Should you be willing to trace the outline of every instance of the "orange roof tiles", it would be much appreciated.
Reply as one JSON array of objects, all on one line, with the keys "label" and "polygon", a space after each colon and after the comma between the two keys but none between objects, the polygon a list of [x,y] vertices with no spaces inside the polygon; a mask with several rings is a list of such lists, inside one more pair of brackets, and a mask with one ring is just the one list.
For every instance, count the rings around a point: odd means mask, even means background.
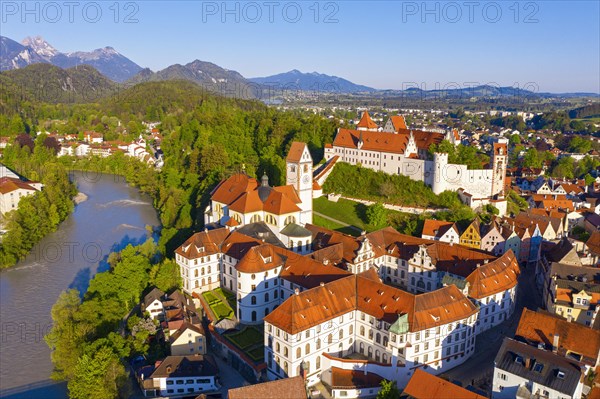
[{"label": "orange roof tiles", "polygon": [[259,186],[257,180],[242,173],[238,173],[222,181],[211,193],[212,200],[229,206],[231,210],[244,214],[254,212],[263,211],[278,215],[301,211],[301,209],[297,206],[301,201],[294,187],[290,185],[268,188],[268,195],[264,202],[261,200]]},{"label": "orange roof tiles", "polygon": [[189,238],[180,246],[175,251],[176,253],[186,258],[191,259],[214,254],[218,253],[220,250],[220,246],[229,234],[229,231],[225,228],[219,228],[221,229],[210,230],[196,233]]},{"label": "orange roof tiles", "polygon": [[32,191],[38,191],[34,187],[29,184],[37,182],[26,182],[21,180],[17,178],[7,177],[2,177],[0,180],[0,193],[3,194],[9,193],[16,190],[20,189]]},{"label": "orange roof tiles", "polygon": [[374,373],[366,373],[361,370],[347,370],[336,367],[331,367],[331,387],[334,389],[349,388],[353,389],[368,388],[379,388],[381,383],[384,379],[384,378]]},{"label": "orange roof tiles", "polygon": [[470,275],[466,277],[466,281],[470,283],[469,290],[469,296],[476,299],[481,299],[491,295],[505,291],[516,286],[520,270],[517,259],[511,249],[499,258],[495,260],[482,265],[476,268]]},{"label": "orange roof tiles", "polygon": [[407,129],[407,127],[405,119],[402,115],[395,115],[390,117],[393,126],[396,131],[400,129]]},{"label": "orange roof tiles", "polygon": [[362,133],[363,141],[363,150],[403,154],[408,142],[408,135],[402,134],[392,134],[383,132],[365,131],[352,130],[340,128],[334,139],[333,145],[339,147],[351,148],[355,149],[358,148],[358,143]]},{"label": "orange roof tiles", "polygon": [[422,235],[432,236],[434,237],[439,235],[439,236],[443,235],[442,230],[445,232],[455,224],[452,222],[433,220],[435,219],[426,219],[423,228]]},{"label": "orange roof tiles", "polygon": [[288,162],[300,162],[301,160],[302,155],[306,146],[306,144],[302,142],[293,142],[288,153],[286,160]]},{"label": "orange roof tiles", "polygon": [[377,281],[362,275],[351,275],[291,296],[265,318],[265,321],[292,334],[297,333],[354,310],[359,310],[391,324],[397,321],[399,316],[407,314],[410,331],[418,331],[438,325],[461,320],[477,313],[477,307],[455,286],[448,286],[432,292],[415,295]]},{"label": "orange roof tiles", "polygon": [[586,242],[586,245],[589,250],[594,253],[600,255],[600,231],[595,231]]},{"label": "orange roof tiles", "polygon": [[574,322],[569,322],[557,316],[543,312],[537,312],[524,308],[515,335],[533,343],[543,343],[548,347],[552,347],[555,334],[559,335],[559,354],[563,355],[570,351],[574,352],[583,356],[595,365],[600,349],[600,331],[585,326]]},{"label": "orange roof tiles", "polygon": [[366,110],[362,115],[360,120],[356,127],[358,127],[370,129],[377,129],[378,125],[371,119],[369,114]]},{"label": "orange roof tiles", "polygon": [[462,399],[486,399],[485,397],[477,394],[452,383],[439,377],[433,375],[419,368],[417,368],[404,389],[403,393],[408,395],[412,398],[419,399],[445,398]]},{"label": "orange roof tiles", "polygon": [[303,377],[298,376],[296,377],[288,378],[267,382],[245,386],[240,388],[230,389],[228,392],[228,399],[307,399],[306,389]]}]

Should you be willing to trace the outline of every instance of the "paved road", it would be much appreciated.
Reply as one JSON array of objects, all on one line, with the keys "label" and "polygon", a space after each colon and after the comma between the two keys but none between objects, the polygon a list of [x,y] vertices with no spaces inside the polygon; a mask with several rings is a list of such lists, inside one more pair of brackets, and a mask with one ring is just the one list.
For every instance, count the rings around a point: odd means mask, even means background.
[{"label": "paved road", "polygon": [[477,336],[475,351],[471,358],[461,365],[443,374],[451,380],[458,380],[465,386],[472,384],[473,380],[476,382],[476,386],[488,388],[491,387],[491,377],[493,374],[494,360],[505,336],[513,337],[517,327],[523,308],[527,307],[533,310],[537,310],[542,304],[541,294],[537,289],[535,282],[535,272],[532,265],[527,269],[523,269],[519,279],[519,288],[517,294],[517,300],[515,310],[512,317],[501,324]]},{"label": "paved road", "polygon": [[329,220],[333,222],[341,225],[345,227],[348,227],[360,233],[364,230],[357,227],[344,222],[315,211],[313,211],[313,214],[315,214],[325,219]]},{"label": "paved road", "polygon": [[243,378],[239,373],[239,372],[229,365],[229,364],[216,354],[212,353],[215,359],[219,369],[219,381],[222,387],[221,390],[224,399],[227,398],[227,393],[230,389],[237,388],[251,384]]}]

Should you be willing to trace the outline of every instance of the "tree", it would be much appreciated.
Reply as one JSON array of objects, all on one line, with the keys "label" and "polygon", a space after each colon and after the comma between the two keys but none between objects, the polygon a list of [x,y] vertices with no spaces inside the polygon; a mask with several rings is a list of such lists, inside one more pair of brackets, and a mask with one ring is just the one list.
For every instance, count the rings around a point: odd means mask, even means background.
[{"label": "tree", "polygon": [[521,139],[519,134],[512,134],[509,139],[509,143],[512,145],[521,144]]},{"label": "tree", "polygon": [[588,173],[584,176],[585,184],[588,185],[589,185],[595,182],[596,179]]},{"label": "tree", "polygon": [[380,203],[375,203],[367,208],[366,213],[367,223],[374,229],[380,228],[385,226],[387,221],[387,209]]},{"label": "tree", "polygon": [[395,381],[391,381],[383,380],[380,385],[381,385],[381,390],[377,393],[376,399],[398,399],[400,396],[400,392],[397,386]]},{"label": "tree", "polygon": [[69,393],[69,397],[73,399],[107,399],[119,397],[120,386],[126,383],[128,378],[124,366],[120,363],[119,359],[110,348],[105,346],[92,354],[85,354],[79,358],[75,369],[74,378],[69,381],[68,385]]},{"label": "tree", "polygon": [[388,199],[389,199],[394,196],[396,192],[396,188],[392,182],[390,181],[385,181],[381,183],[379,190],[379,194],[384,197]]},{"label": "tree", "polygon": [[542,161],[539,156],[538,152],[535,148],[532,148],[528,149],[523,159],[523,165],[524,167],[535,168],[541,168],[542,166]]}]

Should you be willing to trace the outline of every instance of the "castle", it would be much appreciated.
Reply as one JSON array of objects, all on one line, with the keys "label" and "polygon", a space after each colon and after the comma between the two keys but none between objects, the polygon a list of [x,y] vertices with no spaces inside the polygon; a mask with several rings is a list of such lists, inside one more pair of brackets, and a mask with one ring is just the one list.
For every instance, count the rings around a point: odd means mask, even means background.
[{"label": "castle", "polygon": [[[205,213],[205,219],[212,228],[195,234],[176,249],[176,261],[180,268],[184,292],[197,296],[204,291],[220,288],[230,291],[236,298],[234,310],[236,320],[243,324],[264,324],[264,365],[258,368],[256,378],[269,379],[303,376],[310,386],[322,381],[336,388],[334,382],[346,373],[355,373],[366,378],[395,380],[402,388],[418,367],[436,375],[464,362],[474,353],[476,335],[506,320],[514,311],[519,269],[515,255],[510,250],[499,257],[485,252],[453,244],[407,236],[389,228],[354,237],[312,225],[312,159],[305,143],[293,143],[287,158],[287,186],[270,187],[266,175],[261,182],[244,174],[237,174],[221,182],[211,194],[211,203]],[[339,395],[351,398],[373,394],[380,386],[340,388]]]},{"label": "castle", "polygon": [[329,161],[335,157],[340,161],[391,174],[404,175],[414,180],[421,181],[430,187],[436,195],[448,190],[458,192],[462,200],[474,208],[492,202],[504,215],[506,204],[503,200],[507,161],[507,147],[505,143],[494,143],[489,168],[485,169],[468,169],[466,165],[448,163],[448,154],[435,153],[430,161],[428,153],[430,146],[446,140],[455,145],[459,144],[460,138],[456,130],[449,131],[445,134],[434,132],[407,129],[403,117],[392,116],[381,130],[370,117],[368,112],[364,112],[356,130],[339,128],[332,144],[325,145],[325,159]]}]

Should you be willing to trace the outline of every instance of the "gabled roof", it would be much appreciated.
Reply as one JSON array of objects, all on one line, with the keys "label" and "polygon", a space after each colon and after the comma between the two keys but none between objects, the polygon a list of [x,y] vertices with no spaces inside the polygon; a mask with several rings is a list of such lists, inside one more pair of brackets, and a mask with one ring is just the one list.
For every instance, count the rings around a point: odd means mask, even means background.
[{"label": "gabled roof", "polygon": [[153,302],[157,299],[159,299],[159,300],[164,296],[164,292],[159,289],[155,287],[145,296],[144,295],[143,304],[143,311]]},{"label": "gabled roof", "polygon": [[286,160],[288,162],[292,162],[296,163],[300,162],[305,148],[306,148],[306,143],[300,142],[293,142],[288,153]]},{"label": "gabled roof", "polygon": [[[574,394],[582,376],[582,370],[576,362],[555,354],[550,351],[540,349],[505,337],[502,345],[495,359],[496,368],[521,377],[545,387],[571,396]],[[558,375],[559,371],[563,373],[561,379]]]},{"label": "gabled roof", "polygon": [[595,231],[586,242],[586,245],[590,252],[591,252],[597,255],[600,255],[600,231]]},{"label": "gabled roof", "polygon": [[583,356],[582,361],[595,365],[600,349],[600,331],[590,328],[578,323],[570,322],[557,316],[544,312],[537,312],[524,308],[515,335],[516,339],[522,339],[535,345],[539,343],[543,344],[548,348],[552,348],[555,334],[559,336],[558,354],[565,356],[568,351],[574,352]]},{"label": "gabled roof", "polygon": [[300,375],[295,377],[289,378],[245,386],[240,388],[230,389],[228,392],[228,399],[307,399],[306,389],[304,381]]},{"label": "gabled roof", "polygon": [[422,234],[423,235],[431,236],[436,237],[440,237],[444,235],[450,228],[454,227],[454,222],[441,221],[432,219],[426,219],[424,222]]},{"label": "gabled roof", "polygon": [[395,131],[397,131],[400,129],[407,129],[407,127],[405,119],[402,115],[394,115],[390,117],[390,119]]},{"label": "gabled roof", "polygon": [[181,337],[186,331],[190,330],[195,332],[204,336],[205,334],[204,330],[201,325],[198,325],[192,324],[186,321],[184,321],[180,327],[172,334],[169,336],[169,340],[171,344]]},{"label": "gabled roof", "polygon": [[433,375],[419,368],[417,368],[404,389],[403,394],[415,399],[449,398],[458,399],[486,399],[485,397],[477,394],[452,383],[439,377]]},{"label": "gabled roof", "polygon": [[218,372],[218,367],[210,355],[194,355],[192,356],[169,356],[165,358],[155,370],[149,378],[182,377],[211,376],[215,376]]},{"label": "gabled roof", "polygon": [[371,119],[369,114],[366,110],[362,115],[360,120],[356,127],[358,127],[370,129],[377,129],[378,125]]}]

